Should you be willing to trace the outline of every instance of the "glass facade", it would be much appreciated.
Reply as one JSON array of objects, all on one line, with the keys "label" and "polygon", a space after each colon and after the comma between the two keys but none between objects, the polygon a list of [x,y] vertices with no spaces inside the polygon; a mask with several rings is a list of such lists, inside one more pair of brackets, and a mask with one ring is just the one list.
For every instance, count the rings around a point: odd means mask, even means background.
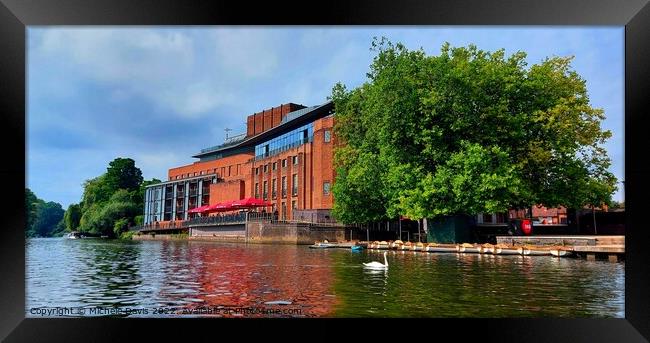
[{"label": "glass facade", "polygon": [[258,160],[274,155],[309,142],[313,142],[313,122],[293,130],[280,136],[255,146],[255,159]]}]

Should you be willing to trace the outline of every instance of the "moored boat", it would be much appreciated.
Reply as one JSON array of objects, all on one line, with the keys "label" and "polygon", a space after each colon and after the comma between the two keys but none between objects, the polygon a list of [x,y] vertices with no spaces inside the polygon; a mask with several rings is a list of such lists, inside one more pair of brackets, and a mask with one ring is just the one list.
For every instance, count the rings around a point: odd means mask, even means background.
[{"label": "moored boat", "polygon": [[521,254],[518,248],[511,248],[495,247],[492,253],[496,255],[517,255]]},{"label": "moored boat", "polygon": [[525,247],[521,247],[517,249],[519,250],[521,255],[529,256],[540,256],[551,255],[551,253],[549,250],[533,249]]},{"label": "moored boat", "polygon": [[492,254],[494,250],[494,246],[490,244],[485,244],[481,246],[480,245],[479,253],[486,254]]},{"label": "moored boat", "polygon": [[448,246],[432,245],[428,245],[425,249],[425,251],[432,252],[444,252],[448,253],[449,252],[457,252],[457,247],[455,246]]},{"label": "moored boat", "polygon": [[463,244],[457,246],[457,251],[461,253],[480,253],[482,249],[481,250],[482,246],[476,246],[472,244],[467,243],[463,243]]},{"label": "moored boat", "polygon": [[550,252],[551,255],[557,257],[571,256],[572,252],[567,250],[561,249],[551,249]]},{"label": "moored boat", "polygon": [[313,245],[309,246],[309,248],[316,249],[331,248],[335,247],[335,245],[330,243],[317,242]]}]

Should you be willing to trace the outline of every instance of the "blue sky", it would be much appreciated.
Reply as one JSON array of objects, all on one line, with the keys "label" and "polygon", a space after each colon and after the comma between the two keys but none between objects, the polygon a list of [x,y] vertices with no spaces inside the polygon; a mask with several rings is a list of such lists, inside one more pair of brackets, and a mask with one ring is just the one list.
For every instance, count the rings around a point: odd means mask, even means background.
[{"label": "blue sky", "polygon": [[[314,105],[324,102],[335,82],[342,82],[350,88],[363,83],[374,53],[369,50],[372,38],[384,36],[394,42],[401,42],[411,49],[423,48],[428,54],[437,55],[444,41],[458,47],[472,43],[485,50],[505,49],[508,55],[520,50],[528,54],[527,63],[534,64],[550,56],[575,56],[573,67],[586,80],[592,106],[604,109],[606,116],[603,127],[612,131],[614,136],[605,145],[613,162],[611,170],[621,182],[624,178],[624,27],[440,27],[379,27],[28,27],[27,170],[27,186],[40,198],[61,203],[64,207],[80,201],[83,181],[104,173],[109,162],[117,157],[132,157],[147,179],[154,178],[165,179],[169,168],[194,162],[191,156],[203,148],[223,143],[226,127],[234,130],[231,134],[245,132],[246,115],[287,102]],[[621,184],[613,199],[622,201],[624,197]]]}]

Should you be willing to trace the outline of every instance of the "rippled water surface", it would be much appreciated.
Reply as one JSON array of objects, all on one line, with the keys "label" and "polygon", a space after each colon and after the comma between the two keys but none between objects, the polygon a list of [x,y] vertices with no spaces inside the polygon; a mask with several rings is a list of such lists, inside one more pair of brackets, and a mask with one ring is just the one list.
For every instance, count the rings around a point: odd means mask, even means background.
[{"label": "rippled water surface", "polygon": [[[28,239],[26,250],[27,317],[40,317],[43,313],[34,310],[46,308],[69,308],[84,309],[84,315],[93,315],[89,309],[123,309],[133,316],[213,316],[360,317],[624,317],[624,264],[567,258],[480,255],[476,254],[439,254],[419,252],[388,252],[388,271],[371,271],[363,268],[362,262],[383,261],[383,253],[371,251],[353,252],[346,249],[309,249],[305,246],[281,245],[255,245],[170,241],[127,241],[92,239],[70,240],[59,238]],[[199,312],[207,309],[218,309],[223,312]]]}]

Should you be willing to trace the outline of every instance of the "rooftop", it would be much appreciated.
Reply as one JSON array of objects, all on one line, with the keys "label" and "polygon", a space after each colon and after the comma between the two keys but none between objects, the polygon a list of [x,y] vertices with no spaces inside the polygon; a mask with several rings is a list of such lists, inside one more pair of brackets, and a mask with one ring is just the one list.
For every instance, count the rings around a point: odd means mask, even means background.
[{"label": "rooftop", "polygon": [[191,157],[200,158],[219,152],[225,152],[232,149],[243,147],[252,146],[269,138],[305,124],[306,122],[330,115],[333,108],[333,104],[330,100],[322,104],[309,107],[287,113],[279,125],[257,135],[248,137],[244,135],[239,135],[237,139],[230,140],[220,145],[204,149],[199,153]]}]

